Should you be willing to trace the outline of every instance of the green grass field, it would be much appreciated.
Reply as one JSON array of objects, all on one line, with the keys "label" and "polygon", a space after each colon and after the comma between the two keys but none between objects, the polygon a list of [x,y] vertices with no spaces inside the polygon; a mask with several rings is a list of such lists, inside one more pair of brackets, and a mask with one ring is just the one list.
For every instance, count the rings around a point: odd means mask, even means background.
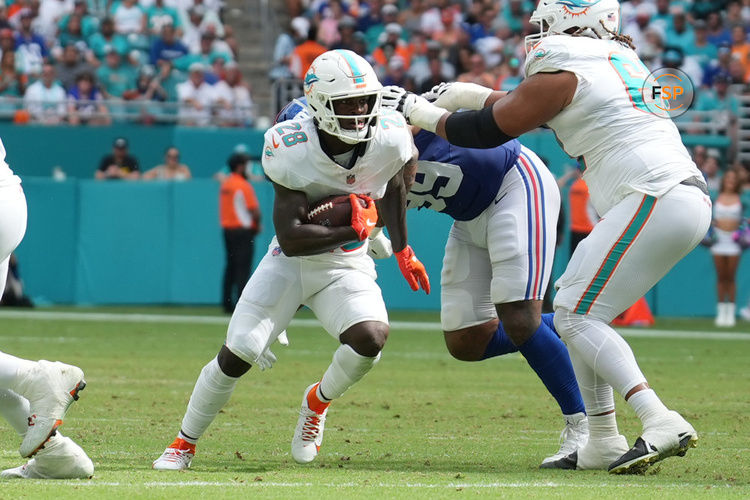
[{"label": "green grass field", "polygon": [[[274,346],[279,361],[271,371],[247,373],[221,414],[201,440],[191,470],[177,473],[152,471],[150,466],[176,434],[196,377],[203,365],[215,355],[224,340],[226,317],[211,316],[213,309],[95,309],[90,316],[80,309],[45,310],[43,316],[24,317],[27,311],[0,311],[0,349],[30,359],[59,359],[83,367],[89,384],[78,403],[71,408],[62,431],[82,445],[96,464],[95,477],[85,481],[0,481],[0,498],[271,498],[558,498],[750,498],[750,332],[748,323],[716,336],[708,320],[660,321],[656,327],[627,336],[650,382],[667,405],[683,413],[699,431],[701,441],[685,458],[671,458],[652,468],[646,476],[611,476],[604,472],[538,470],[541,459],[557,450],[562,421],[555,403],[520,355],[513,355],[478,363],[461,363],[448,356],[438,329],[408,322],[438,321],[436,314],[397,314],[381,363],[362,381],[331,406],[320,456],[314,463],[302,467],[293,462],[289,449],[303,389],[322,375],[337,344],[304,314],[289,328],[290,347]],[[0,425],[0,468],[17,467],[19,439],[4,420]],[[628,405],[619,405],[620,429],[632,443],[641,429]],[[121,316],[138,313],[162,316]]]}]

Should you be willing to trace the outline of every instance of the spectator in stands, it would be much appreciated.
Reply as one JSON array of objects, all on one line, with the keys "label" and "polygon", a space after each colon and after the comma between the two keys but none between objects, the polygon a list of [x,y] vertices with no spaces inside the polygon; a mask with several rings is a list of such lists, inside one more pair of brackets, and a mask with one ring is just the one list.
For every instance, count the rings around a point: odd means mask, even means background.
[{"label": "spectator in stands", "polygon": [[693,58],[685,58],[683,49],[681,47],[673,46],[669,46],[664,49],[659,67],[663,66],[665,67],[679,69],[689,76],[692,81],[699,82],[703,80],[703,71],[698,63]]},{"label": "spectator in stands", "polygon": [[8,10],[6,6],[5,2],[0,2],[0,30],[7,29],[13,29],[8,19]]},{"label": "spectator in stands", "polygon": [[385,26],[392,23],[398,24],[398,9],[394,4],[386,3],[380,10],[381,14],[379,19],[371,24],[364,32],[366,39],[368,49],[370,52],[378,46],[381,34],[385,32]]},{"label": "spectator in stands", "polygon": [[501,65],[499,72],[501,76],[498,79],[495,88],[498,88],[503,91],[510,91],[517,87],[521,82],[523,78],[521,64],[518,58],[514,56],[512,56]]},{"label": "spectator in stands", "polygon": [[122,137],[118,137],[113,143],[112,153],[105,155],[101,160],[95,175],[96,180],[123,179],[131,180],[138,179],[140,175],[139,164],[136,158],[128,153],[128,141]]},{"label": "spectator in stands", "polygon": [[[216,39],[216,35],[209,31],[201,34],[199,49],[197,52],[192,52],[179,58],[174,60],[175,67],[180,70],[185,70],[193,63],[197,62],[207,66],[211,66],[216,58],[222,58],[225,62],[233,60],[231,50],[221,41]],[[219,42],[219,47],[225,50],[216,49],[216,42]]]},{"label": "spectator in stands", "polygon": [[401,26],[396,23],[389,23],[385,28],[381,36],[382,41],[372,53],[372,57],[375,62],[381,69],[385,69],[390,58],[394,55],[398,55],[402,60],[407,71],[411,60],[411,53],[409,47],[401,38],[403,30]]},{"label": "spectator in stands", "polygon": [[694,22],[694,41],[692,45],[688,47],[685,53],[689,56],[694,57],[704,71],[708,68],[712,60],[718,59],[718,51],[717,47],[708,41],[708,30],[706,22],[700,19]]},{"label": "spectator in stands", "polygon": [[151,46],[150,55],[150,63],[155,66],[162,60],[173,60],[188,54],[189,50],[176,36],[175,26],[170,23],[163,23],[160,32],[160,37],[155,39]]},{"label": "spectator in stands", "polygon": [[744,25],[740,24],[734,26],[731,31],[732,37],[732,44],[731,53],[733,58],[737,60],[744,70],[742,77],[739,83],[744,83],[750,76],[750,43],[747,39],[747,35]]},{"label": "spectator in stands", "polygon": [[242,154],[234,154],[227,160],[232,174],[220,185],[220,219],[224,235],[226,255],[226,265],[223,277],[222,304],[225,312],[232,313],[239,298],[250,276],[254,249],[254,239],[261,228],[260,224],[261,216],[257,199],[254,190],[246,178],[246,169],[249,158]]},{"label": "spectator in stands", "polygon": [[716,193],[719,189],[721,181],[719,161],[720,154],[718,150],[711,148],[708,152],[707,156],[702,166],[701,171],[707,184],[708,188],[711,193]]},{"label": "spectator in stands", "polygon": [[413,33],[422,30],[422,16],[427,7],[427,2],[424,0],[411,0],[407,5],[400,9],[398,20],[398,23],[403,26],[407,33]]},{"label": "spectator in stands", "polygon": [[321,44],[330,47],[339,42],[340,38],[339,29],[339,22],[346,12],[346,8],[342,4],[341,0],[329,0],[322,6],[316,17],[318,29],[318,39]]},{"label": "spectator in stands", "polygon": [[143,180],[171,180],[180,181],[192,179],[191,171],[187,165],[180,163],[180,152],[177,147],[171,146],[166,150],[165,155],[164,162],[145,172],[142,177]]},{"label": "spectator in stands", "polygon": [[144,65],[139,70],[135,88],[127,91],[123,94],[123,98],[132,104],[136,104],[140,114],[139,121],[144,124],[152,124],[158,119],[167,115],[172,110],[165,110],[162,106],[156,103],[162,103],[168,99],[168,93],[162,84],[161,78],[157,77],[154,67],[150,65]]},{"label": "spectator in stands", "polygon": [[705,118],[705,121],[710,121],[715,125],[717,129],[726,133],[732,133],[737,123],[737,119],[739,115],[739,101],[735,95],[729,93],[729,85],[732,79],[730,75],[726,73],[721,73],[714,77],[713,82],[713,88],[708,90],[704,90],[698,94],[694,109],[701,111],[709,111],[713,114]]},{"label": "spectator in stands", "polygon": [[495,78],[486,69],[485,61],[482,55],[477,52],[470,57],[470,69],[468,72],[460,74],[456,80],[460,82],[465,82],[474,83],[491,89],[494,88]]},{"label": "spectator in stands", "polygon": [[[494,36],[494,23],[498,12],[492,4],[484,4],[476,21],[470,25],[468,31],[470,37],[470,41],[473,45],[479,39],[486,37]],[[445,26],[447,20],[453,25],[453,19],[454,11],[451,9],[443,9],[443,21]]]},{"label": "spectator in stands", "polygon": [[212,86],[207,83],[204,78],[205,67],[202,63],[196,62],[189,67],[189,76],[187,81],[177,85],[178,100],[180,105],[178,115],[179,123],[183,125],[194,126],[206,126],[210,124],[212,113],[212,107],[215,102],[215,92]]},{"label": "spectator in stands", "polygon": [[86,38],[83,33],[82,29],[81,18],[76,15],[72,15],[66,19],[68,21],[65,28],[59,30],[52,53],[53,52],[55,58],[57,56],[54,52],[57,47],[64,47],[75,44],[84,47],[86,46]]},{"label": "spectator in stands", "polygon": [[58,80],[67,91],[70,91],[74,86],[79,75],[85,72],[93,73],[94,69],[86,62],[82,60],[78,46],[74,45],[68,45],[63,50],[62,56],[60,60],[56,65],[56,72]]},{"label": "spectator in stands", "polygon": [[13,31],[10,29],[4,28],[0,30],[0,55],[7,52],[11,52],[15,53],[15,41]]},{"label": "spectator in stands", "polygon": [[[269,72],[269,77],[272,82],[281,79],[286,79],[294,77],[293,76],[290,66],[292,54],[296,46],[306,40],[310,25],[309,21],[303,17],[296,17],[290,21],[286,31],[282,32],[276,39],[274,47],[272,66]],[[286,104],[286,102],[282,103],[277,103],[277,109]]]},{"label": "spectator in stands", "polygon": [[703,172],[703,166],[707,158],[707,148],[702,145],[696,145],[692,150],[692,158],[697,167]]},{"label": "spectator in stands", "polygon": [[439,73],[444,76],[446,82],[455,79],[455,69],[453,65],[446,61],[441,56],[441,47],[440,43],[433,40],[428,40],[426,44],[426,54],[422,57],[416,57],[408,71],[409,76],[415,81],[418,88],[420,88],[422,83],[431,77],[432,71],[431,67],[434,65],[434,61],[438,61],[440,68]]},{"label": "spectator in stands", "polygon": [[37,17],[34,23],[34,31],[41,36],[48,42],[49,46],[52,46],[56,36],[59,21],[66,15],[73,11],[73,2],[64,0],[41,0]]},{"label": "spectator in stands", "polygon": [[718,301],[715,325],[721,327],[731,327],[735,325],[736,275],[742,249],[733,239],[733,234],[741,225],[743,210],[740,198],[741,185],[736,171],[729,169],[722,178],[719,193],[713,205],[713,226],[716,242],[711,246],[711,250],[716,268],[717,278],[717,291]]},{"label": "spectator in stands", "polygon": [[[81,29],[84,40],[88,40],[93,34],[97,32],[99,25],[99,20],[95,17],[89,14],[86,0],[74,0],[74,5],[73,12],[63,16],[58,24],[58,33],[64,33],[67,29],[68,24],[73,17],[77,17],[80,19]],[[65,46],[64,42],[60,42],[60,45]]]},{"label": "spectator in stands", "polygon": [[672,46],[680,47],[686,53],[694,42],[694,34],[693,29],[687,21],[687,17],[684,10],[680,5],[673,8],[672,25],[667,29],[666,36],[666,44]]},{"label": "spectator in stands", "polygon": [[719,48],[723,43],[731,44],[732,39],[729,31],[723,24],[720,12],[714,11],[709,13],[707,18],[708,34],[708,41]]},{"label": "spectator in stands", "polygon": [[103,102],[102,94],[96,87],[93,74],[89,72],[84,72],[76,76],[75,84],[68,93],[68,120],[71,125],[78,125],[82,124],[91,125],[111,125],[111,119],[107,108]]},{"label": "spectator in stands", "polygon": [[386,74],[380,79],[383,86],[396,85],[409,90],[414,90],[414,85],[410,78],[407,75],[403,59],[397,54],[391,57],[388,63]]},{"label": "spectator in stands", "polygon": [[354,34],[356,30],[356,22],[354,18],[348,15],[341,18],[338,23],[338,38],[336,42],[329,47],[332,49],[338,49],[353,50],[354,42]]},{"label": "spectator in stands", "polygon": [[[4,51],[0,57],[0,113],[5,116],[13,116],[17,110],[18,106],[15,100],[22,96],[25,89],[26,78],[25,75],[19,74],[16,69],[15,58],[15,52],[11,51]],[[8,102],[11,98],[15,101]]]},{"label": "spectator in stands", "polygon": [[155,0],[152,5],[145,9],[147,21],[148,32],[153,36],[163,35],[163,28],[168,25],[172,26],[177,37],[182,36],[182,22],[178,12],[175,8],[165,5],[164,0]]},{"label": "spectator in stands", "polygon": [[20,13],[20,28],[15,37],[15,50],[21,56],[19,61],[23,64],[20,70],[25,74],[31,76],[36,76],[40,74],[42,70],[42,65],[47,61],[49,53],[46,43],[42,37],[34,33],[31,27],[34,16],[33,12],[29,9],[23,9]]},{"label": "spectator in stands", "polygon": [[216,98],[221,106],[218,111],[217,117],[220,125],[231,126],[241,126],[239,127],[251,126],[254,120],[253,111],[253,102],[251,96],[249,85],[244,81],[242,75],[236,62],[232,61],[226,64],[224,78],[214,85],[214,90]]},{"label": "spectator in stands", "polygon": [[731,46],[729,43],[725,43],[717,48],[717,59],[710,61],[707,68],[706,68],[702,82],[702,86],[707,87],[711,87],[716,76],[723,73],[726,74],[731,74],[730,68],[732,60],[731,53]]},{"label": "spectator in stands", "polygon": [[58,124],[65,120],[66,108],[65,104],[66,98],[65,90],[56,81],[55,67],[48,63],[44,63],[42,69],[41,78],[27,87],[24,97],[24,102],[31,119],[36,122],[51,125]]},{"label": "spectator in stands", "polygon": [[418,93],[423,93],[429,91],[434,86],[450,80],[449,76],[442,71],[443,63],[439,58],[434,58],[429,61],[429,68],[430,72],[429,76],[417,85],[417,89]]},{"label": "spectator in stands", "polygon": [[123,35],[142,35],[147,33],[147,18],[143,9],[138,5],[137,0],[122,0],[112,5],[111,11],[111,15],[114,22],[114,27],[116,32]]},{"label": "spectator in stands", "polygon": [[130,49],[129,43],[125,37],[115,32],[114,21],[108,17],[102,20],[99,32],[94,33],[89,39],[88,44],[97,59],[102,62],[106,57],[106,54],[109,49],[113,49],[121,55],[127,54]]},{"label": "spectator in stands", "polygon": [[106,53],[105,64],[97,69],[96,75],[101,87],[102,92],[106,99],[121,98],[126,91],[135,87],[135,72],[129,64],[123,64],[120,53],[112,47],[105,49]]},{"label": "spectator in stands", "polygon": [[316,41],[316,30],[315,26],[310,26],[306,40],[296,46],[290,59],[290,68],[292,75],[300,80],[302,80],[310,65],[316,57],[326,52],[327,48]]}]

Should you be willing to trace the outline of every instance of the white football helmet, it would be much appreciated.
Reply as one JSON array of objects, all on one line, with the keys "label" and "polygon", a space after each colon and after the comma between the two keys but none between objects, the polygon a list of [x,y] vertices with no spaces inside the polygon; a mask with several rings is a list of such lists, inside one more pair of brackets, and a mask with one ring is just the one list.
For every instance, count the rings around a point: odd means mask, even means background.
[{"label": "white football helmet", "polygon": [[[382,86],[372,67],[364,58],[349,50],[331,50],[319,56],[314,60],[306,74],[303,85],[309,111],[316,121],[318,127],[327,133],[336,137],[349,144],[372,140],[371,127],[377,126],[380,107]],[[366,96],[370,98],[367,114],[358,115],[338,115],[334,109],[334,101],[348,98]],[[342,128],[340,120],[353,120],[353,128]]]},{"label": "white football helmet", "polygon": [[620,25],[620,6],[618,0],[540,0],[536,10],[532,13],[529,21],[540,26],[540,33],[529,35],[525,38],[527,51],[544,36],[555,34],[564,34],[572,28],[579,28],[579,34],[592,36],[603,39],[611,39],[612,35],[608,30],[614,33],[619,33]]}]

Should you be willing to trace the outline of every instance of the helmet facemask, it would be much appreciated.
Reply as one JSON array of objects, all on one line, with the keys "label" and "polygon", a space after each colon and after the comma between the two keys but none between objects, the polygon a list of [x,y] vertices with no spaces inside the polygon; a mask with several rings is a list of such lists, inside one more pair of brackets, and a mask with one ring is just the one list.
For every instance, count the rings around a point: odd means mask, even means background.
[{"label": "helmet facemask", "polygon": [[[315,109],[314,116],[319,128],[330,135],[334,136],[348,144],[354,144],[368,141],[372,139],[371,127],[376,126],[379,115],[381,95],[379,91],[353,95],[349,94],[338,96],[327,96],[319,93],[319,97],[323,97],[323,102],[311,104],[308,97],[308,105]],[[341,109],[344,105],[339,101],[350,100],[357,100],[361,98],[367,98],[367,110],[362,114],[345,114]],[[339,108],[338,113],[335,108]]]}]

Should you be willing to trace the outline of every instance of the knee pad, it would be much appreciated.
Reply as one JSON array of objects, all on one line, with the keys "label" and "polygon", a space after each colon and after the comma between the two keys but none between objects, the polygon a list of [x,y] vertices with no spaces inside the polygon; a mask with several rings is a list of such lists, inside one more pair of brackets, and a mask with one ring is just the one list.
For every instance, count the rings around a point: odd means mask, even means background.
[{"label": "knee pad", "polygon": [[554,317],[554,325],[561,339],[566,342],[572,337],[576,335],[579,331],[579,326],[586,318],[582,315],[578,314],[561,307],[555,310]]}]

